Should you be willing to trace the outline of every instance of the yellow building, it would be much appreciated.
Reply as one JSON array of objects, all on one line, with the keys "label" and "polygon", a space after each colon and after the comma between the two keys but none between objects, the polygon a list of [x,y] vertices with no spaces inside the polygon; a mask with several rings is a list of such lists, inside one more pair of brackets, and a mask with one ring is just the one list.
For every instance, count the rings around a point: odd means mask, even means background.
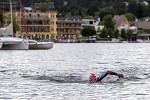
[{"label": "yellow building", "polygon": [[57,21],[57,28],[58,38],[61,39],[79,39],[81,37],[81,33],[82,25],[81,27],[82,22],[82,18],[80,17],[69,17],[65,18],[59,18]]},{"label": "yellow building", "polygon": [[[24,12],[24,16],[25,20],[28,33],[29,38],[32,39],[52,39],[56,38],[57,32],[56,17],[57,13],[56,11],[52,11],[42,12],[34,10],[25,10]],[[22,16],[20,11],[13,11],[13,18],[15,22],[19,25],[20,29],[21,30],[17,32],[18,34],[18,36],[22,37],[22,38],[28,34],[25,31],[23,22],[21,20]],[[7,12],[3,14],[5,15],[4,16],[3,25],[6,26],[10,23],[9,17],[10,19],[10,14],[11,13]]]},{"label": "yellow building", "polygon": [[[42,39],[40,38],[45,39],[56,38],[57,33],[56,29],[57,27],[56,22],[56,18],[57,12],[53,11],[47,12],[45,13],[33,11],[31,12],[25,12],[24,14],[26,22],[28,33],[29,31],[30,38],[35,38]],[[22,33],[23,35],[26,34],[25,30],[23,29],[24,25],[22,25],[23,32]]]}]

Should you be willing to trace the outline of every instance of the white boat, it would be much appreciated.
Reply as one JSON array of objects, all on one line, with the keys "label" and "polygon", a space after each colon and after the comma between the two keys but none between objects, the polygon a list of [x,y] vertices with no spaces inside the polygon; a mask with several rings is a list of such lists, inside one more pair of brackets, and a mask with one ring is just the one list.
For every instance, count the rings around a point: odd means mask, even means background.
[{"label": "white boat", "polygon": [[0,37],[1,35],[0,40],[0,50],[25,50],[29,49],[29,41],[26,39],[24,39],[13,37],[10,36],[13,34],[13,26],[14,25],[10,24],[6,27],[2,28],[0,28]]},{"label": "white boat", "polygon": [[35,40],[29,40],[29,49],[35,49],[33,50],[40,49],[49,49],[53,48],[53,42],[39,42]]},{"label": "white boat", "polygon": [[28,50],[29,48],[29,41],[26,39],[17,38],[13,37],[0,37],[0,49],[3,50]]},{"label": "white boat", "polygon": [[1,28],[0,29],[0,50],[25,50],[29,49],[29,41],[27,39],[23,39],[14,37],[10,37],[13,35],[13,26],[12,22],[13,24],[12,17],[12,5],[11,0],[10,0],[10,4],[11,14],[11,22],[7,27]]}]

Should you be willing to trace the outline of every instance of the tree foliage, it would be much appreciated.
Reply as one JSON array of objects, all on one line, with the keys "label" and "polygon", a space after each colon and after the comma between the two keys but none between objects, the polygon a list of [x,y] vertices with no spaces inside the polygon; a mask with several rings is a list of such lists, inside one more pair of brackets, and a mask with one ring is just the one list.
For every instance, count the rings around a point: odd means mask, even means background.
[{"label": "tree foliage", "polygon": [[82,29],[81,33],[82,35],[87,37],[96,35],[96,31],[94,27],[88,26],[86,27],[83,28],[85,29]]},{"label": "tree foliage", "polygon": [[88,16],[94,16],[99,14],[99,15],[102,20],[104,16],[109,15],[109,14],[113,16],[114,15],[119,15],[127,13],[131,13],[137,17],[138,18],[140,18],[145,17],[150,15],[149,12],[150,6],[147,6],[142,3],[144,1],[150,2],[149,0],[126,0],[129,4],[127,5],[124,1],[124,0],[28,0],[28,3],[27,0],[22,0],[24,6],[29,6],[34,3],[37,2],[46,2],[47,4],[51,1],[55,3],[55,7],[58,12],[58,14],[61,14],[61,16],[65,16],[68,12],[69,13],[72,15],[79,15],[83,17]]},{"label": "tree foliage", "polygon": [[41,3],[40,6],[40,8],[42,12],[46,12],[48,9],[49,5],[46,3]]},{"label": "tree foliage", "polygon": [[106,8],[101,9],[100,12],[99,17],[100,15],[101,20],[103,20],[103,17],[107,15],[113,15],[114,13],[113,9],[111,8],[106,7]]},{"label": "tree foliage", "polygon": [[101,38],[107,38],[107,34],[108,35],[106,30],[107,29],[103,28],[100,35]]},{"label": "tree foliage", "polygon": [[121,36],[125,41],[127,37],[126,35],[126,32],[123,28],[121,31]]},{"label": "tree foliage", "polygon": [[109,28],[107,32],[108,36],[107,37],[113,38],[114,37],[114,33],[113,29]]},{"label": "tree foliage", "polygon": [[127,37],[128,41],[131,41],[132,39],[133,34],[132,30],[127,30]]},{"label": "tree foliage", "polygon": [[125,15],[129,22],[130,21],[132,22],[135,21],[136,18],[135,15],[134,15],[131,13],[126,13]]},{"label": "tree foliage", "polygon": [[114,38],[118,39],[118,38],[120,34],[119,35],[119,30],[115,30],[114,33]]},{"label": "tree foliage", "polygon": [[106,15],[103,19],[103,23],[106,28],[107,29],[112,28],[110,29],[114,29],[114,23],[112,19],[112,15]]}]

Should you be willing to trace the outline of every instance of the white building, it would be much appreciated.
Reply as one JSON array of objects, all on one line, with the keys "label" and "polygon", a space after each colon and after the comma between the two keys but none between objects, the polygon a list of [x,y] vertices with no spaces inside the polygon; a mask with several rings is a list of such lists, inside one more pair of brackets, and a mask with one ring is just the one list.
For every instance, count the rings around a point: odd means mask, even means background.
[{"label": "white building", "polygon": [[104,27],[105,26],[99,25],[100,19],[101,18],[92,19],[94,18],[91,19],[83,19],[82,27],[83,26],[93,26],[97,32],[98,31],[99,31],[103,29]]}]

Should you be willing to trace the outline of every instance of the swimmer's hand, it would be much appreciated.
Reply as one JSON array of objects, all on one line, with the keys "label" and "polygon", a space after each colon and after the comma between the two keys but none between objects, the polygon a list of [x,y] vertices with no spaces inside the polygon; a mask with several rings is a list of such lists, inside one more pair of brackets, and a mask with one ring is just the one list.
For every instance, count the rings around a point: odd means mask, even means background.
[{"label": "swimmer's hand", "polygon": [[124,78],[123,74],[118,74],[116,75],[120,78]]}]

